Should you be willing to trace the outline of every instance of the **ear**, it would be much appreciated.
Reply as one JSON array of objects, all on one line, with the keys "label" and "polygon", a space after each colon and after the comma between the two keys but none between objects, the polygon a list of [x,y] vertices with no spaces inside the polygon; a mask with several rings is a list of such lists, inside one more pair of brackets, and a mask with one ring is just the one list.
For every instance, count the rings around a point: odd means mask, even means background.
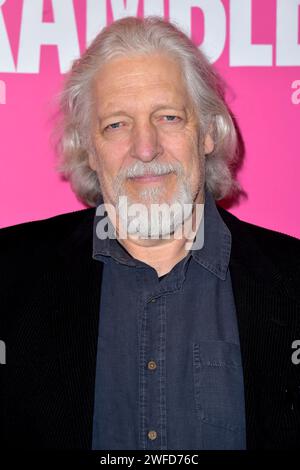
[{"label": "ear", "polygon": [[211,136],[210,132],[208,132],[205,137],[204,142],[204,146],[205,154],[209,154],[213,151],[214,147],[214,142]]}]

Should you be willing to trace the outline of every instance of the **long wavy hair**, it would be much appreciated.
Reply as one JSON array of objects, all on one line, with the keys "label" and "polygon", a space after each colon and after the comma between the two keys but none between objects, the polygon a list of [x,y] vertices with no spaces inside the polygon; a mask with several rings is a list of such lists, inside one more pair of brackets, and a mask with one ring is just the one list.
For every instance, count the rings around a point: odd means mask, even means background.
[{"label": "long wavy hair", "polygon": [[95,206],[101,192],[98,177],[95,171],[90,168],[88,155],[97,152],[93,143],[92,128],[93,110],[95,105],[92,89],[93,79],[103,64],[114,58],[140,54],[162,53],[175,59],[180,64],[184,82],[198,115],[200,132],[204,135],[209,130],[214,142],[214,149],[205,159],[205,184],[216,200],[231,196],[234,192],[239,190],[239,183],[235,181],[233,169],[238,157],[238,141],[236,128],[225,100],[225,84],[207,58],[177,26],[157,16],[148,16],[143,19],[134,17],[127,17],[116,21],[102,30],[95,38],[79,59],[73,61],[71,68],[66,75],[63,87],[57,98],[59,103],[58,112],[59,117],[52,135],[58,160],[56,169],[68,181],[79,200],[89,206]]}]

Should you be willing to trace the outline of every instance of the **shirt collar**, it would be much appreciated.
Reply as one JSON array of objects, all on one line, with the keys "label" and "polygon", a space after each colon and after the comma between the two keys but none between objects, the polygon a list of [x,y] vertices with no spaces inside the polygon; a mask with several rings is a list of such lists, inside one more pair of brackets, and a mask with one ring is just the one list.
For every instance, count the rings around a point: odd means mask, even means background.
[{"label": "shirt collar", "polygon": [[219,213],[213,196],[209,190],[205,187],[205,193],[204,216],[203,220],[204,226],[204,243],[201,249],[192,250],[192,254],[195,260],[202,266],[223,280],[225,280],[229,264],[232,240],[230,231],[224,222]]},{"label": "shirt collar", "polygon": [[[209,190],[205,187],[205,192],[204,215],[202,221],[204,232],[204,243],[202,247],[198,249],[191,249],[189,253],[197,263],[221,279],[225,280],[229,264],[231,247],[231,233],[221,217],[216,206],[213,196]],[[97,235],[96,228],[98,223],[105,217],[107,222],[105,228],[111,234],[115,233],[113,226],[107,215],[107,211],[102,215],[96,215],[95,211],[93,234],[93,253],[92,255],[94,259],[106,262],[108,257],[112,257],[119,263],[137,267],[145,267],[145,264],[132,257],[120,243],[114,238],[107,237],[101,240]],[[100,195],[97,202],[97,207],[103,203],[102,195]]]}]

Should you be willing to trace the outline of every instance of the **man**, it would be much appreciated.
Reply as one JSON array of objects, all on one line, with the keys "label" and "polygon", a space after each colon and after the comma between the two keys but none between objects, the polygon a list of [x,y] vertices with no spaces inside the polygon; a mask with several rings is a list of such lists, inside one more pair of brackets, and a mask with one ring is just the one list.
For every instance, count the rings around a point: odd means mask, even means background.
[{"label": "man", "polygon": [[[1,367],[1,442],[4,447],[100,449],[144,449],[148,450],[298,448],[300,440],[300,367],[292,359],[294,341],[300,338],[299,293],[299,242],[294,238],[241,221],[214,203],[237,190],[230,168],[236,158],[237,139],[233,123],[224,101],[217,75],[201,52],[174,26],[160,19],[150,17],[145,19],[127,18],[117,21],[100,33],[69,73],[61,98],[62,124],[58,148],[61,155],[59,168],[70,181],[77,196],[92,208],[1,230],[1,310],[0,331],[7,348],[7,363]],[[150,210],[164,203],[171,211],[163,217],[150,217]],[[130,210],[143,207],[136,223]],[[204,216],[197,218],[197,208],[204,206]]]}]

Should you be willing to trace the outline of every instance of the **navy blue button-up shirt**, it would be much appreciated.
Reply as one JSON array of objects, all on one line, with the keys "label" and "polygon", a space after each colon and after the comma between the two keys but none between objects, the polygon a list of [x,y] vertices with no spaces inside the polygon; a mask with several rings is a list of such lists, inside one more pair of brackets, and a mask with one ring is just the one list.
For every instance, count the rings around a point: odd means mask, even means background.
[{"label": "navy blue button-up shirt", "polygon": [[155,269],[147,264],[132,257],[116,239],[99,239],[96,235],[96,224],[102,217],[95,215],[93,257],[104,263],[102,278],[94,410],[93,442],[91,448],[101,450],[129,450],[246,449],[244,394],[243,377],[236,314],[230,275],[228,267],[231,247],[231,235],[218,212],[212,195],[206,189],[204,211],[204,245],[201,249],[189,251],[186,256],[173,267],[171,271],[160,279]]}]

